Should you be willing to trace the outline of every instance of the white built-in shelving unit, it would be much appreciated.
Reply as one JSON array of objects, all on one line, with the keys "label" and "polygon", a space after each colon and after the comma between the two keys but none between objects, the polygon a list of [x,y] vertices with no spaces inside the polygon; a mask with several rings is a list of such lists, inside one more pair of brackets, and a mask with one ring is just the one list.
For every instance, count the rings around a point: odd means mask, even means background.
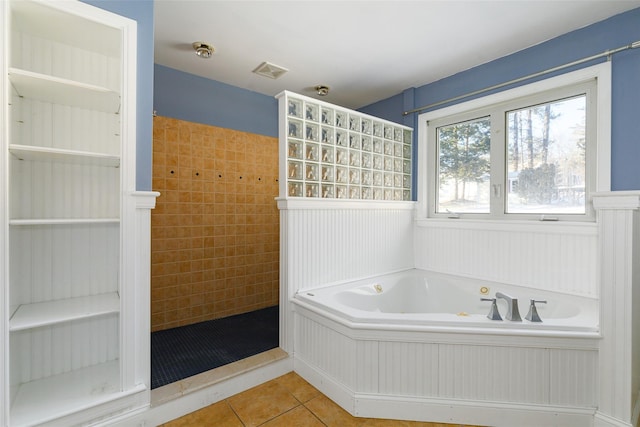
[{"label": "white built-in shelving unit", "polygon": [[2,177],[3,260],[1,264],[3,291],[3,398],[0,424],[12,426],[51,425],[81,425],[148,403],[148,391],[138,358],[149,346],[135,342],[135,311],[140,293],[136,289],[135,242],[136,204],[131,200],[135,191],[135,142],[136,22],[77,1],[10,0],[2,3],[4,65],[3,98]]}]

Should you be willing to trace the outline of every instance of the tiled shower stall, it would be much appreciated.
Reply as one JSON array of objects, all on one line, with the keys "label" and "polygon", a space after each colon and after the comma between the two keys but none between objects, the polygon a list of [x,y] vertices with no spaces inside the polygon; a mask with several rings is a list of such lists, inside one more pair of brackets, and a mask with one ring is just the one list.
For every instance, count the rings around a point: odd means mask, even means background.
[{"label": "tiled shower stall", "polygon": [[154,118],[153,157],[153,189],[161,193],[152,216],[151,330],[156,331],[242,313],[278,304],[279,216],[275,201],[278,191],[278,142],[275,138],[158,116]]}]

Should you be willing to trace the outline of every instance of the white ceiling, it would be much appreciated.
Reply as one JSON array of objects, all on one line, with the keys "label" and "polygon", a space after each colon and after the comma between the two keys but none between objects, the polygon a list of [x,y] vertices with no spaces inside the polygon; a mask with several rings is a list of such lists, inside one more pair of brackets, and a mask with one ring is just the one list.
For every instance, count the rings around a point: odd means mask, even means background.
[{"label": "white ceiling", "polygon": [[[282,1],[210,0],[206,1],[155,0],[155,63],[270,96],[286,90],[317,97],[312,88],[320,83],[332,88],[324,100],[351,108],[358,108],[400,93],[406,88],[417,87],[531,46],[614,15],[640,6],[640,0],[462,0],[366,1],[296,0]],[[287,73],[275,80],[260,76],[252,72],[264,60],[289,69]],[[216,48],[211,59],[197,58],[191,44],[196,41],[208,42]]]}]

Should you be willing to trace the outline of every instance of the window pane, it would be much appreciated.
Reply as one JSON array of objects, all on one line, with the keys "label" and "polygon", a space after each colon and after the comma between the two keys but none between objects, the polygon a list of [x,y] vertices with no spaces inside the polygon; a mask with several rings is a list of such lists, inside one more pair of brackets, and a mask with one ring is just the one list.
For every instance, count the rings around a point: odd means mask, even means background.
[{"label": "window pane", "polygon": [[507,113],[508,131],[508,154],[507,213],[570,214],[585,214],[585,148],[586,96],[575,97],[513,111]]},{"label": "window pane", "polygon": [[438,199],[436,205],[436,212],[473,213],[490,213],[489,195],[490,183],[490,121],[488,117],[441,127],[436,129],[438,150]]}]

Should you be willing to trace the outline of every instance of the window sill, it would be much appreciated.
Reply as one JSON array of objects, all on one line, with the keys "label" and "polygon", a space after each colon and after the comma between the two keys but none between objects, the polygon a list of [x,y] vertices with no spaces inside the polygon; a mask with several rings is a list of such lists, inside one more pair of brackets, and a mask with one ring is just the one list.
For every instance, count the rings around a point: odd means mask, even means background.
[{"label": "window sill", "polygon": [[480,220],[468,219],[432,218],[417,218],[416,223],[417,227],[432,228],[443,228],[477,230],[490,230],[507,232],[512,231],[552,234],[572,234],[597,235],[597,222],[560,221],[554,222],[549,222],[534,220],[490,220],[484,219]]}]

